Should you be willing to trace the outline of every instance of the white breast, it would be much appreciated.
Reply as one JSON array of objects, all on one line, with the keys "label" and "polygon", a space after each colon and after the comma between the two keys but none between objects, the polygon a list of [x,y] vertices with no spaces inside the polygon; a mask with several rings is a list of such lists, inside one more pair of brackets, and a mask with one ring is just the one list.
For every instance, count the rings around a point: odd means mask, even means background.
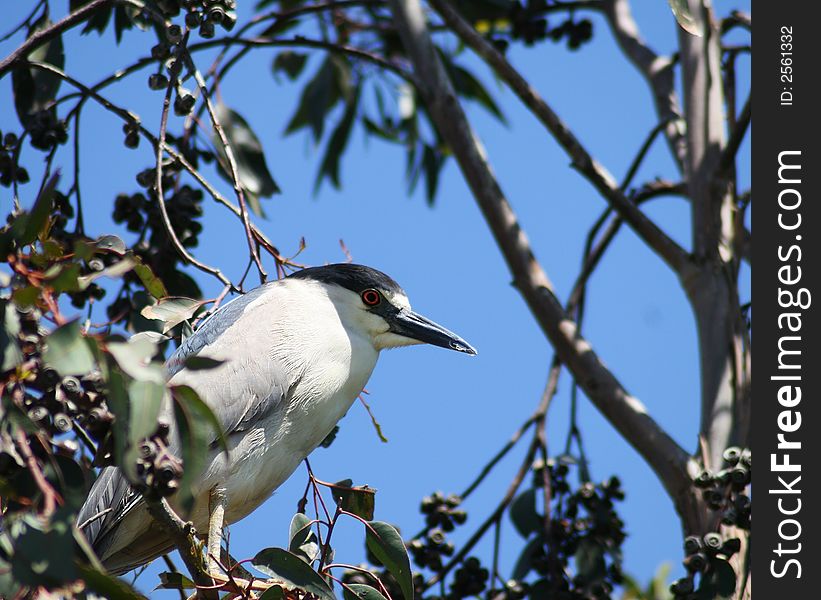
[{"label": "white breast", "polygon": [[[181,372],[174,380],[191,384],[212,407],[221,401],[220,392],[236,396],[239,385],[243,394],[268,394],[279,385],[286,392],[285,400],[246,432],[230,436],[230,461],[221,453],[212,452],[210,463],[203,478],[201,499],[207,498],[207,491],[218,485],[227,490],[228,502],[225,519],[231,524],[249,514],[289,477],[307,455],[319,445],[348,410],[365,385],[375,366],[378,354],[370,340],[346,324],[346,317],[323,291],[324,287],[312,281],[286,280],[289,285],[276,285],[271,294],[261,297],[246,309],[245,314],[255,319],[254,328],[240,327],[226,331],[217,345],[202,354],[228,361],[217,370],[192,373],[188,376]],[[196,526],[202,527],[207,519],[207,504],[200,500],[191,516]]]}]

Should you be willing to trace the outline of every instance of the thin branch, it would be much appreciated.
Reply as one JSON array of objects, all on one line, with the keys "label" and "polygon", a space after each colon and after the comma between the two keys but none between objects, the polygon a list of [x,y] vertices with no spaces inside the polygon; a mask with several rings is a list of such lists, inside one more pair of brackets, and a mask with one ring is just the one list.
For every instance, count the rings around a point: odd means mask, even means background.
[{"label": "thin branch", "polygon": [[244,227],[251,257],[256,265],[260,276],[260,283],[264,283],[267,279],[267,274],[260,260],[249,219],[245,196],[239,176],[237,163],[231,145],[217,116],[206,84],[202,76],[196,67],[185,45],[185,39],[180,47],[184,53],[184,56],[190,70],[194,75],[196,81],[201,90],[202,95],[210,117],[213,129],[219,138],[223,146],[225,156],[227,161],[234,190],[238,200],[240,211],[240,217]]},{"label": "thin branch", "polygon": [[46,4],[46,0],[38,0],[38,1],[25,19],[16,26],[1,37],[0,38],[0,43],[4,42],[9,39],[25,27],[30,27],[37,12]]},{"label": "thin branch", "polygon": [[156,146],[155,193],[165,230],[172,244],[179,255],[185,260],[199,269],[216,277],[225,285],[232,285],[230,281],[218,268],[212,267],[201,262],[191,255],[184,247],[178,238],[168,215],[162,183],[163,171],[162,167],[168,119],[171,102],[171,96],[178,79],[175,72],[169,81],[163,103],[158,141]]},{"label": "thin branch", "polygon": [[646,408],[634,397],[630,395],[594,353],[589,343],[580,336],[576,324],[568,315],[555,295],[550,281],[535,257],[527,237],[522,230],[489,165],[483,148],[469,124],[451,83],[440,61],[426,28],[425,18],[418,0],[391,0],[395,20],[403,42],[413,63],[418,79],[425,84],[419,89],[435,124],[452,150],[480,208],[513,275],[515,285],[522,294],[542,330],[551,342],[562,361],[573,374],[593,403],[654,470],[678,506],[691,483],[686,471],[688,455],[648,414]]},{"label": "thin branch", "polygon": [[589,154],[572,132],[536,91],[493,45],[482,36],[445,0],[430,0],[430,3],[464,43],[475,51],[517,95],[560,144],[571,158],[574,166],[607,200],[624,218],[642,239],[681,277],[689,265],[688,253],[683,249],[643,213],[622,193],[611,174]]},{"label": "thin branch", "polygon": [[250,47],[299,47],[324,49],[329,51],[354,57],[376,65],[382,69],[392,72],[412,84],[417,84],[413,75],[395,63],[385,59],[378,55],[361,48],[318,40],[311,39],[298,35],[288,39],[275,39],[263,37],[248,38],[232,37],[210,40],[192,44],[188,50],[192,52],[215,47],[235,45]]},{"label": "thin branch", "polygon": [[653,128],[647,136],[639,151],[633,160],[620,186],[621,191],[628,189],[639,168],[650,149],[657,136],[661,131],[665,130],[670,121],[662,121]]},{"label": "thin branch", "polygon": [[146,505],[150,514],[162,527],[174,543],[194,582],[200,588],[199,593],[208,600],[218,600],[218,593],[212,589],[214,583],[212,579],[207,573],[204,558],[195,536],[193,526],[180,518],[169,505],[165,499],[155,500],[146,499]]},{"label": "thin branch", "polygon": [[0,62],[0,78],[19,61],[24,60],[31,52],[60,35],[65,31],[83,22],[98,10],[112,3],[115,0],[92,0],[92,1],[50,26],[35,33],[19,46],[9,55]]},{"label": "thin branch", "polygon": [[678,96],[675,90],[675,82],[672,59],[657,55],[642,38],[631,12],[628,0],[604,0],[604,12],[615,38],[623,53],[642,75],[650,88],[659,120],[665,123],[665,134],[673,157],[680,171],[683,171],[687,155],[687,146],[683,126],[683,119]]},{"label": "thin branch", "polygon": [[727,144],[723,150],[719,163],[717,171],[717,175],[722,175],[727,173],[735,163],[735,157],[749,127],[751,120],[751,95],[748,95],[747,99],[738,117]]}]

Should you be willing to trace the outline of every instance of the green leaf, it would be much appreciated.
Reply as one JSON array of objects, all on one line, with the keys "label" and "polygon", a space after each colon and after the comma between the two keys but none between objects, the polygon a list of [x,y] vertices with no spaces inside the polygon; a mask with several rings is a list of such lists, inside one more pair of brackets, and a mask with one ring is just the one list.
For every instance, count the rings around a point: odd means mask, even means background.
[{"label": "green leaf", "polygon": [[273,63],[273,69],[274,73],[284,72],[290,80],[295,80],[303,70],[308,58],[306,54],[298,53],[290,50],[286,50],[277,55]]},{"label": "green leaf", "polygon": [[468,99],[476,101],[478,103],[501,122],[506,124],[506,120],[502,112],[489,93],[477,78],[470,71],[452,63],[449,72],[457,93]]},{"label": "green leaf", "polygon": [[690,10],[688,0],[668,0],[671,9],[677,22],[682,29],[694,36],[701,38],[703,34],[699,25],[694,18]]},{"label": "green leaf", "polygon": [[409,558],[403,541],[400,534],[394,527],[387,523],[376,521],[372,521],[366,529],[366,546],[397,580],[405,600],[413,600],[414,596],[413,591],[412,575]]},{"label": "green leaf", "polygon": [[14,523],[11,530],[15,552],[11,560],[12,571],[16,580],[27,585],[39,585],[56,586],[76,579],[76,570],[70,558],[73,554],[72,515],[71,511],[65,507],[61,507],[51,517],[50,523],[42,523],[33,515],[28,515]]},{"label": "green leaf", "polygon": [[130,401],[126,379],[118,368],[114,367],[109,369],[107,380],[108,388],[107,402],[110,410],[115,417],[112,426],[114,446],[113,451],[115,461],[130,482],[136,481],[136,463],[132,459],[136,458],[135,453],[129,451],[129,433]]},{"label": "green leaf", "polygon": [[349,479],[344,482],[340,482],[331,486],[333,497],[337,505],[344,510],[354,514],[365,520],[370,521],[374,516],[375,490],[364,486],[351,487]]},{"label": "green leaf", "polygon": [[54,291],[59,293],[66,292],[75,292],[80,291],[80,287],[79,280],[81,271],[79,263],[69,263],[55,266],[58,267],[56,275],[47,279],[49,285]]},{"label": "green leaf", "polygon": [[511,578],[518,581],[524,579],[532,569],[532,559],[543,543],[541,537],[536,537],[527,542],[519,556],[512,571]]},{"label": "green leaf", "polygon": [[185,359],[185,368],[196,371],[199,370],[209,370],[218,367],[226,362],[224,361],[215,359],[204,356],[193,355]]},{"label": "green leaf", "polygon": [[434,146],[425,145],[422,160],[422,165],[425,172],[426,180],[426,198],[428,205],[432,206],[434,202],[436,191],[438,187],[439,176],[444,162],[444,156]]},{"label": "green leaf", "polygon": [[604,549],[602,545],[590,539],[584,539],[580,541],[574,557],[575,557],[576,570],[578,575],[584,577],[587,582],[597,581],[603,578],[606,574],[606,564],[604,556]]},{"label": "green leaf", "polygon": [[163,385],[166,379],[164,370],[162,366],[151,362],[152,358],[157,354],[158,348],[156,344],[149,339],[143,337],[127,342],[111,342],[107,344],[106,349],[115,359],[122,370],[135,380],[151,382]]},{"label": "green leaf", "polygon": [[104,235],[95,240],[93,244],[96,249],[114,253],[121,256],[125,255],[127,248],[123,240],[115,235]]},{"label": "green leaf", "polygon": [[130,271],[137,265],[137,259],[127,256],[125,258],[100,271],[95,272],[85,276],[78,278],[78,283],[81,289],[85,289],[94,281],[102,277],[118,278]]},{"label": "green leaf", "polygon": [[[101,34],[106,28],[111,16],[113,7],[109,5],[103,6],[92,14],[81,34],[85,34],[95,30]],[[70,0],[70,11],[74,12],[92,0]]]},{"label": "green leaf", "polygon": [[157,428],[159,414],[166,389],[164,385],[149,381],[131,381],[128,387],[128,391],[130,403],[129,426],[129,443],[135,449],[142,440],[153,433]]},{"label": "green leaf", "polygon": [[539,530],[542,524],[542,520],[536,509],[536,492],[535,488],[530,488],[517,496],[510,505],[510,516],[515,528],[522,537],[527,538],[534,532]]},{"label": "green leaf", "polygon": [[79,574],[85,585],[86,589],[94,592],[101,597],[111,600],[145,600],[146,597],[142,595],[121,579],[100,571],[78,563],[77,568]]},{"label": "green leaf", "polygon": [[259,552],[252,560],[253,566],[266,575],[272,578],[290,590],[298,589],[314,595],[323,600],[335,600],[335,596],[332,590],[319,574],[310,567],[306,562],[296,555],[281,548],[268,548]]},{"label": "green leaf", "polygon": [[[216,107],[215,111],[218,122],[222,125],[226,137],[231,147],[236,162],[238,179],[243,188],[255,196],[268,197],[281,191],[269,172],[265,159],[262,145],[254,132],[244,118],[236,112],[219,102]],[[231,181],[230,169],[223,144],[215,132],[212,136],[215,147],[219,150],[222,175]]]},{"label": "green leaf", "polygon": [[309,518],[303,513],[296,513],[291,521],[289,531],[289,551],[298,556],[310,564],[314,560],[318,557],[320,550],[316,534],[313,529],[314,521]]},{"label": "green leaf", "polygon": [[322,136],[325,116],[342,97],[350,97],[351,93],[350,74],[350,66],[343,58],[333,55],[329,55],[322,64],[316,74],[306,85],[302,92],[297,110],[286,127],[285,134],[291,134],[307,126],[311,128],[315,141],[319,141]]},{"label": "green leaf", "polygon": [[347,584],[347,588],[343,588],[343,596],[345,600],[386,600],[384,596],[378,590],[371,586],[366,584],[359,584],[353,583],[351,584]]},{"label": "green leaf", "polygon": [[94,357],[89,347],[88,342],[81,332],[79,321],[75,320],[56,328],[46,339],[46,348],[43,357],[45,363],[63,375],[81,375],[90,372],[95,366]]},{"label": "green leaf", "polygon": [[17,312],[14,307],[9,305],[7,300],[0,298],[0,323],[4,324],[0,331],[0,372],[5,372],[17,366],[22,360],[23,356],[16,341],[16,338],[20,331],[19,318]]},{"label": "green leaf", "polygon": [[39,194],[31,211],[27,216],[24,230],[17,242],[22,246],[33,243],[44,230],[48,222],[48,218],[52,210],[54,191],[60,177],[59,171],[55,171],[44,186]]},{"label": "green leaf", "polygon": [[[21,124],[27,127],[33,114],[52,106],[62,81],[57,75],[41,69],[30,67],[23,66],[15,68],[12,72],[12,83],[15,106]],[[49,64],[63,70],[65,63],[65,56],[61,36],[57,35],[46,43],[38,46],[28,54],[27,58],[32,61]],[[43,16],[33,24],[28,33],[29,38],[39,31],[47,28],[52,24],[46,11]]]},{"label": "green leaf", "polygon": [[167,332],[180,323],[192,317],[196,312],[205,302],[200,300],[194,300],[190,298],[180,297],[167,297],[160,300],[155,304],[144,307],[140,314],[147,319],[151,319],[158,320],[163,322],[163,333]]},{"label": "green leaf", "polygon": [[193,505],[192,488],[204,468],[208,449],[215,441],[227,452],[227,445],[221,425],[212,411],[192,388],[185,386],[173,386],[171,390],[174,403],[174,412],[180,438],[181,452],[184,468],[177,495],[185,513],[189,512]]},{"label": "green leaf", "polygon": [[160,582],[154,589],[153,591],[160,589],[196,589],[196,584],[186,576],[178,572],[163,572],[159,574]]},{"label": "green leaf", "polygon": [[283,590],[279,585],[274,585],[265,590],[264,592],[259,598],[259,600],[283,600],[284,596]]},{"label": "green leaf", "polygon": [[347,145],[357,111],[361,88],[357,87],[351,100],[347,102],[345,111],[329,139],[324,156],[315,181],[314,192],[317,191],[324,177],[328,177],[335,189],[340,189],[339,165],[341,157]]},{"label": "green leaf", "polygon": [[155,275],[150,267],[140,261],[134,267],[135,272],[141,281],[146,291],[158,300],[168,296],[168,292],[164,284],[160,278]]}]

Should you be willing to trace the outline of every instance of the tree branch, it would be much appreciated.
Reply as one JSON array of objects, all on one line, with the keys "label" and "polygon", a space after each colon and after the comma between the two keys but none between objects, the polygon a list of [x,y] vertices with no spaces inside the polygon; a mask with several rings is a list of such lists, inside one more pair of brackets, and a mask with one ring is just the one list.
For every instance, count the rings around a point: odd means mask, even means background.
[{"label": "tree branch", "polygon": [[8,56],[0,62],[0,78],[19,61],[24,59],[35,49],[60,35],[65,31],[83,22],[98,10],[112,3],[115,0],[92,0],[92,1],[45,29],[38,31],[19,46]]},{"label": "tree branch", "polygon": [[[688,266],[688,254],[631,202],[627,199],[610,173],[590,155],[568,127],[519,73],[494,46],[483,37],[445,0],[429,0],[429,2],[464,43],[475,51],[517,95],[560,144],[571,158],[574,166],[607,200],[644,241],[681,277]],[[417,78],[429,85],[428,81],[417,72]]]},{"label": "tree branch", "polygon": [[604,0],[604,12],[617,42],[625,55],[643,76],[652,92],[657,114],[660,121],[666,123],[665,132],[669,147],[680,171],[684,170],[687,154],[687,145],[684,133],[682,112],[675,89],[675,82],[672,59],[658,56],[641,37],[636,23],[632,16],[628,0]]},{"label": "tree branch", "polygon": [[165,499],[155,500],[146,500],[146,505],[150,514],[161,526],[169,536],[175,545],[194,582],[200,588],[198,594],[208,600],[218,600],[219,595],[214,587],[214,581],[207,573],[203,556],[195,536],[195,532],[191,524],[184,521],[176,514]]},{"label": "tree branch", "polygon": [[551,282],[535,258],[527,237],[522,230],[487,161],[484,149],[469,124],[450,81],[439,59],[426,27],[425,18],[418,0],[391,0],[394,18],[402,40],[413,63],[417,77],[422,84],[420,91],[435,124],[452,150],[480,208],[514,277],[514,283],[522,294],[534,316],[564,364],[568,367],[593,403],[654,470],[677,505],[691,483],[686,471],[687,454],[647,413],[646,408],[634,397],[630,395],[594,353],[590,344],[579,335],[576,324],[566,313],[553,291]]}]

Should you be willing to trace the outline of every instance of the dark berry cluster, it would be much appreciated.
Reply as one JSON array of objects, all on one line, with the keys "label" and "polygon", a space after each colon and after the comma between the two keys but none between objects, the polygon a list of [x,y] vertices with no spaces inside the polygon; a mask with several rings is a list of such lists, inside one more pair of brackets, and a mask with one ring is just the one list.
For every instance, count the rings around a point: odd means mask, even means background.
[{"label": "dark berry cluster", "polygon": [[408,544],[408,548],[416,565],[422,568],[427,568],[437,572],[441,571],[444,565],[443,557],[453,556],[454,550],[454,545],[448,541],[443,529],[435,528],[429,530],[422,536],[415,538]]},{"label": "dark berry cluster", "polygon": [[16,163],[15,156],[19,140],[16,134],[10,132],[3,135],[0,131],[0,138],[3,140],[0,143],[0,186],[9,187],[15,182],[22,184],[29,182],[29,175],[27,170]]},{"label": "dark berry cluster", "polygon": [[62,440],[62,436],[73,431],[83,439],[99,444],[98,458],[104,462],[109,443],[111,424],[114,418],[108,407],[105,387],[99,372],[94,371],[81,377],[68,376],[62,377],[53,369],[43,364],[41,355],[43,348],[43,331],[40,327],[41,311],[34,307],[23,309],[7,306],[6,311],[15,310],[19,329],[15,340],[21,353],[23,369],[18,369],[22,376],[6,383],[6,389],[15,406],[24,412],[28,419],[54,440]]},{"label": "dark berry cluster", "polygon": [[65,121],[58,118],[56,110],[52,108],[38,111],[30,115],[26,123],[26,127],[30,137],[30,142],[33,147],[40,150],[47,151],[53,149],[56,145],[66,143],[68,138],[67,125]]},{"label": "dark berry cluster", "polygon": [[751,450],[732,447],[725,450],[723,457],[725,462],[724,467],[716,473],[704,470],[699,473],[694,482],[696,486],[702,489],[702,496],[707,506],[714,511],[720,511],[722,524],[749,530],[751,523],[751,500],[746,490],[751,482]]},{"label": "dark berry cluster", "polygon": [[[612,477],[598,484],[586,482],[575,488],[568,479],[571,471],[570,465],[550,459],[546,464],[539,460],[533,466],[534,486],[543,486],[545,474],[549,475],[552,495],[551,515],[548,537],[541,533],[537,539],[542,542],[526,557],[530,560],[517,576],[523,577],[533,570],[542,577],[533,584],[534,594],[545,594],[549,597],[564,600],[609,599],[615,586],[623,581],[621,566],[621,546],[626,536],[623,522],[616,512],[615,503],[625,498],[619,478]],[[570,574],[570,565],[575,562],[576,574]]]},{"label": "dark berry cluster", "polygon": [[446,497],[440,492],[436,491],[433,495],[423,498],[421,505],[421,511],[425,516],[425,520],[427,528],[434,528],[438,527],[447,532],[453,531],[456,525],[461,525],[465,523],[467,516],[466,511],[456,509],[461,503],[461,498],[454,494],[451,494]]},{"label": "dark berry cluster", "polygon": [[182,474],[182,462],[168,450],[168,438],[169,428],[167,424],[160,423],[154,435],[142,441],[138,449],[137,468],[137,476],[142,484],[143,492],[156,497],[163,497],[171,495],[177,488]]},{"label": "dark berry cluster", "polygon": [[449,598],[458,599],[479,595],[486,589],[489,578],[489,573],[488,569],[482,566],[478,558],[474,557],[468,557],[455,572],[450,587],[450,591]]},{"label": "dark berry cluster", "polygon": [[[518,0],[510,3],[510,8],[507,16],[510,23],[509,39],[513,41],[521,41],[528,47],[546,39],[558,42],[565,39],[569,48],[574,51],[593,38],[593,23],[588,19],[575,20],[572,15],[556,26],[551,27],[545,15],[550,8],[550,3],[546,0]],[[493,41],[499,50],[503,52],[507,49],[509,41],[498,36]]]},{"label": "dark berry cluster", "polygon": [[235,0],[184,0],[183,4],[186,9],[185,23],[191,29],[199,27],[199,35],[204,38],[213,38],[216,32],[216,27],[221,27],[227,31],[232,30],[237,21]]}]

